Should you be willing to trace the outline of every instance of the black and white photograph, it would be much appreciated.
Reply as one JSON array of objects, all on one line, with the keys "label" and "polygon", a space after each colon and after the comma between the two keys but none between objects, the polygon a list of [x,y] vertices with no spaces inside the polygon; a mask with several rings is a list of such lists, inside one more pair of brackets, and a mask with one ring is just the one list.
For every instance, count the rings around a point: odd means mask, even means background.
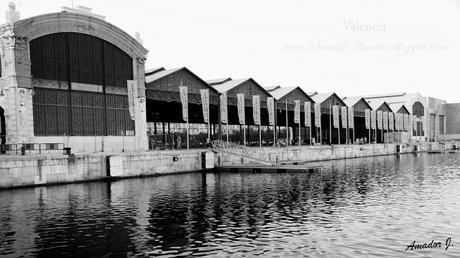
[{"label": "black and white photograph", "polygon": [[289,0],[285,1],[267,0],[130,0],[0,0],[0,257],[82,257],[320,257],[333,258],[390,257],[395,258],[460,257],[460,0]]}]

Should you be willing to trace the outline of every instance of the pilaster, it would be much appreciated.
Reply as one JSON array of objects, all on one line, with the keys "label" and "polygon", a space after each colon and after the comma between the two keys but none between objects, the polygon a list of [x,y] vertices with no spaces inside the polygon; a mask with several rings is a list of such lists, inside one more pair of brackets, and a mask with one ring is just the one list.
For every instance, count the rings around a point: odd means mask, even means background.
[{"label": "pilaster", "polygon": [[19,37],[14,33],[12,24],[6,24],[0,27],[0,31],[1,35],[0,40],[1,44],[2,70],[1,88],[4,96],[0,96],[0,104],[5,111],[6,137],[7,143],[12,143],[31,142],[33,135],[33,120],[32,97],[33,92],[32,88],[30,72],[30,63],[28,51],[28,43],[25,37]]},{"label": "pilaster", "polygon": [[145,86],[144,70],[145,62],[145,58],[138,58],[133,62],[134,68],[134,79],[137,83],[138,91],[137,90],[138,95],[135,101],[136,118],[135,121],[135,134],[136,150],[148,150],[148,146],[146,109]]}]

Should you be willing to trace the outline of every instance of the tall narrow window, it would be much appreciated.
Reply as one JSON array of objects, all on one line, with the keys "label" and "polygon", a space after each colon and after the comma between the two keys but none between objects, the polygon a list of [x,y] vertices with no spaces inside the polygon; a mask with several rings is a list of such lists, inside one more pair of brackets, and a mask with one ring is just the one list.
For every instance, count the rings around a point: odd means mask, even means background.
[{"label": "tall narrow window", "polygon": [[444,129],[445,131],[444,126],[444,119],[445,121],[444,117],[445,119],[444,115],[439,115],[439,134],[445,134]]}]

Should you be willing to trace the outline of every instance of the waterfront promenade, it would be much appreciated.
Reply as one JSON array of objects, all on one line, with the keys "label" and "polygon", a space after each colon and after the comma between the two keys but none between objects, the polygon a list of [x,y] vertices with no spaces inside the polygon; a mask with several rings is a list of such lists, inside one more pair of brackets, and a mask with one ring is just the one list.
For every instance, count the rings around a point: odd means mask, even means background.
[{"label": "waterfront promenade", "polygon": [[203,149],[110,153],[87,153],[67,155],[61,154],[35,155],[22,156],[12,155],[0,155],[0,189],[55,184],[72,183],[86,181],[113,179],[129,177],[156,176],[177,173],[188,173],[218,168],[222,166],[237,166],[241,164],[260,164],[282,168],[283,164],[291,164],[342,159],[351,159],[363,157],[402,154],[417,151],[444,150],[452,147],[436,143],[425,143],[418,145],[378,144],[352,145],[337,145],[270,147],[253,147],[226,149]]}]

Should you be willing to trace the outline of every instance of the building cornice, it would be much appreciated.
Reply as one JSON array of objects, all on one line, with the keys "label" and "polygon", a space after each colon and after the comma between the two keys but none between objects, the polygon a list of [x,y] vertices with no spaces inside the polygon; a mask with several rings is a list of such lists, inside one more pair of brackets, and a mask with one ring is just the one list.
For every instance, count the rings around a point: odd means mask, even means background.
[{"label": "building cornice", "polygon": [[29,42],[36,38],[50,34],[64,32],[71,32],[87,34],[100,38],[115,45],[131,56],[138,58],[145,58],[148,52],[136,39],[116,26],[101,19],[92,16],[66,12],[61,12],[57,13],[53,13],[40,15],[21,20],[14,23],[13,28],[14,34],[18,37],[25,37]]}]

